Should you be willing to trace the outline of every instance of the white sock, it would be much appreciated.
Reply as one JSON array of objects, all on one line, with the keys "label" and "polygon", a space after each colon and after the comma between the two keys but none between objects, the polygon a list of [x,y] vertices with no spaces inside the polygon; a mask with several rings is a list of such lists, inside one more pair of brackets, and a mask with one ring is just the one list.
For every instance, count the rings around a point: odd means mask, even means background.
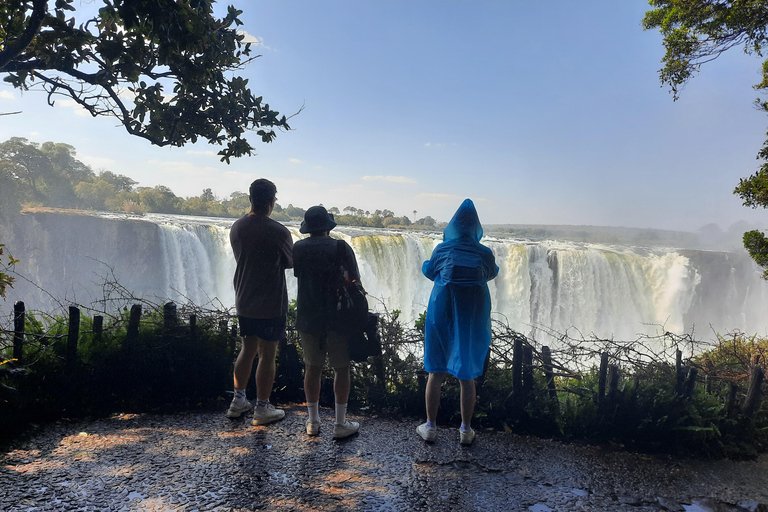
[{"label": "white sock", "polygon": [[246,391],[245,389],[241,390],[234,389],[234,398],[237,399],[246,399]]},{"label": "white sock", "polygon": [[320,422],[319,411],[319,402],[311,403],[307,402],[307,406],[309,417],[309,421],[316,422]]},{"label": "white sock", "polygon": [[460,429],[462,431],[464,431],[471,430],[470,426],[463,423],[462,422]]},{"label": "white sock", "polygon": [[347,404],[341,404],[335,403],[335,408],[336,424],[344,424],[346,421]]}]

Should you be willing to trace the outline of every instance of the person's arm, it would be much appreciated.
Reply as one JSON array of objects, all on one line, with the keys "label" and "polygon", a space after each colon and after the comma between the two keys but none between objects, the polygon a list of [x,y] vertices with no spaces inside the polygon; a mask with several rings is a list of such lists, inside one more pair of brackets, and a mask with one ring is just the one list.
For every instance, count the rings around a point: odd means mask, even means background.
[{"label": "person's arm", "polygon": [[434,281],[437,276],[439,272],[438,268],[438,264],[440,249],[439,251],[440,245],[438,245],[433,251],[430,259],[424,262],[422,268],[422,272],[429,280]]},{"label": "person's arm", "polygon": [[345,246],[346,261],[345,264],[349,274],[349,278],[358,282],[360,282],[360,275],[355,255],[353,249],[347,243],[342,241]]},{"label": "person's arm", "polygon": [[487,267],[486,274],[486,280],[489,281],[493,279],[497,276],[499,272],[499,268],[495,261],[495,257],[490,249],[486,247],[487,251],[483,259],[484,262]]}]

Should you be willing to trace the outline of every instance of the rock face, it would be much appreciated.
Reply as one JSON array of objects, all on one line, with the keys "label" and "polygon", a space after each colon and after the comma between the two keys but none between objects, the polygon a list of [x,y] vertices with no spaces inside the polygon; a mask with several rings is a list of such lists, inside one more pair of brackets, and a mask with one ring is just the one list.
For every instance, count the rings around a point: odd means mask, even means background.
[{"label": "rock face", "polygon": [[102,283],[116,282],[130,290],[143,290],[147,296],[162,294],[163,270],[158,227],[154,224],[132,219],[110,219],[83,214],[51,212],[18,215],[2,233],[7,247],[21,260],[16,269],[20,274],[29,278],[33,283],[19,278],[8,295],[9,300],[23,300],[31,308],[46,309],[57,303],[54,299],[61,300],[64,304],[75,303],[87,305],[104,298]]}]

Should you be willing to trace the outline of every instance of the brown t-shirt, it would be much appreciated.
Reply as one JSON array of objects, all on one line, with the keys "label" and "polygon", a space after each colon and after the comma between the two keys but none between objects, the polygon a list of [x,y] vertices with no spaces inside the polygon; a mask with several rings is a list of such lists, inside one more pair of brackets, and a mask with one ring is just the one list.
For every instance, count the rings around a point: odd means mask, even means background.
[{"label": "brown t-shirt", "polygon": [[293,267],[293,259],[292,255],[293,243],[289,230],[281,224],[265,216],[253,215],[249,214],[237,220],[230,229],[230,240],[236,261],[236,267],[234,279],[236,314],[246,317],[260,319],[276,318],[285,315],[288,310],[288,297],[285,276],[285,270]]}]

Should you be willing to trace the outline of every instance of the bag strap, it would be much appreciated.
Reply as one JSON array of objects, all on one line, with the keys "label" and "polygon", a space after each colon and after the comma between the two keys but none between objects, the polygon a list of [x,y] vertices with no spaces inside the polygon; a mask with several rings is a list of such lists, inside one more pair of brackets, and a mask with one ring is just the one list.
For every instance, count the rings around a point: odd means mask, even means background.
[{"label": "bag strap", "polygon": [[344,257],[344,244],[343,240],[336,240],[336,246],[335,263],[338,268],[343,263]]}]

